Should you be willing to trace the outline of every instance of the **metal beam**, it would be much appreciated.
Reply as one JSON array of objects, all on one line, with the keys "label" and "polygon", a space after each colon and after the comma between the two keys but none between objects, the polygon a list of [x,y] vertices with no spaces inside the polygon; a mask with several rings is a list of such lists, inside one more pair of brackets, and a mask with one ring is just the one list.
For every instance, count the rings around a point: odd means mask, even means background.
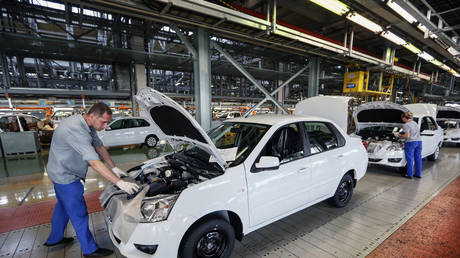
[{"label": "metal beam", "polygon": [[308,88],[308,97],[318,96],[319,82],[319,75],[320,65],[320,61],[319,57],[312,57],[310,61],[309,79]]},{"label": "metal beam", "polygon": [[[275,94],[282,89],[298,76],[306,70],[310,65],[310,64],[301,69],[295,74],[290,78],[282,84],[276,89],[272,92],[271,91],[270,95],[274,95]],[[246,117],[252,113],[253,111],[259,107],[269,99],[266,97],[246,112],[243,116]]]},{"label": "metal beam", "polygon": [[197,32],[195,34],[197,44],[198,52],[198,57],[194,61],[194,83],[195,95],[196,115],[196,119],[201,126],[206,130],[211,128],[211,121],[212,117],[211,106],[211,66],[209,50],[210,44],[209,45],[210,40],[208,32],[202,28],[198,28]]},{"label": "metal beam", "polygon": [[194,58],[198,58],[198,54],[196,49],[194,48],[192,44],[188,39],[182,32],[179,28],[175,23],[171,23],[170,25],[176,33],[180,40],[182,41]]},{"label": "metal beam", "polygon": [[216,43],[213,41],[211,41],[211,46],[217,50],[244,75],[247,78],[260,90],[265,94],[266,98],[267,98],[273,102],[283,113],[288,114],[287,110],[274,98],[270,95],[270,94],[263,86],[259,84],[257,80],[250,74],[235,60],[224,50]]}]

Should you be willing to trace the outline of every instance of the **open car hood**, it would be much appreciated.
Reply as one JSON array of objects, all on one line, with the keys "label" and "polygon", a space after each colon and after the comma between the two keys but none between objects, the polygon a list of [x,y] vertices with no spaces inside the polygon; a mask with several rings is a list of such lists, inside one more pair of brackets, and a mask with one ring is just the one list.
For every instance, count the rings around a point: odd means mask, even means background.
[{"label": "open car hood", "polygon": [[437,110],[436,120],[441,121],[460,121],[460,108],[445,106],[439,106],[438,105]]},{"label": "open car hood", "polygon": [[172,99],[161,93],[150,88],[145,88],[140,90],[138,94],[135,97],[139,105],[141,116],[147,118],[155,123],[165,135],[168,140],[173,143],[191,143],[215,157],[217,163],[225,170],[226,163],[216,147],[204,130],[192,116],[185,109]]},{"label": "open car hood", "polygon": [[384,126],[401,126],[404,124],[401,118],[401,115],[409,110],[403,106],[395,103],[380,101],[370,102],[359,105],[353,115],[354,119],[356,123],[356,127],[357,131],[368,127],[381,125]]},{"label": "open car hood", "polygon": [[437,109],[437,105],[435,104],[419,103],[415,103],[417,104],[409,104],[403,105],[411,112],[412,112],[414,117],[417,117],[430,116],[434,118],[436,118]]}]

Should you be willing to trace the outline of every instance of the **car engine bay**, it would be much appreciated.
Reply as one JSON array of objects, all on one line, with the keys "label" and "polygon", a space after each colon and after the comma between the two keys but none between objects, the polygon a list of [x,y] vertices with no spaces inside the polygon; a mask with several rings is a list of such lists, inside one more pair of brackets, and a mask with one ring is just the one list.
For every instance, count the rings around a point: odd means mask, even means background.
[{"label": "car engine bay", "polygon": [[[194,157],[189,156],[179,152],[164,157],[164,160],[147,166],[142,169],[142,166],[138,166],[128,170],[128,173],[132,173],[135,179],[136,183],[143,186],[142,189],[145,187],[150,187],[145,197],[152,197],[161,194],[176,194],[191,186],[218,176],[224,173],[211,164]],[[128,195],[128,199],[134,198],[138,193],[132,195]]]},{"label": "car engine bay", "polygon": [[399,127],[377,126],[379,127],[372,127],[366,128],[356,133],[362,139],[363,143],[366,148],[368,153],[376,153],[383,149],[390,151],[402,150],[404,147],[404,139],[394,135],[394,132],[401,130]]}]

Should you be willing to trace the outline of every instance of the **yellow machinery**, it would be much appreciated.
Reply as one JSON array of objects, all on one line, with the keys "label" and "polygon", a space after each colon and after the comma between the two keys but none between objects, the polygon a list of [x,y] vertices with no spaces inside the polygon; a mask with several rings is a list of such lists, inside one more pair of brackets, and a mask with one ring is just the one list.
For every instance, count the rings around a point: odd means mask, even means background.
[{"label": "yellow machinery", "polygon": [[393,85],[394,79],[394,75],[379,71],[354,71],[345,73],[344,77],[343,92],[345,94],[349,94],[365,96],[369,96],[378,98],[391,96],[392,92]]}]

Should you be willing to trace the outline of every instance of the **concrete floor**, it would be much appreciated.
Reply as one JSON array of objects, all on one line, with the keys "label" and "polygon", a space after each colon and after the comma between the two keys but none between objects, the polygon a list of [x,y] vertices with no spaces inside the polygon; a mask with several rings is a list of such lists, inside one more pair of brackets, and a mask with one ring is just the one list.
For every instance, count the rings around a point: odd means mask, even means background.
[{"label": "concrete floor", "polygon": [[[423,161],[422,179],[409,180],[403,177],[394,169],[370,166],[364,178],[359,181],[350,204],[345,209],[336,209],[325,203],[320,203],[258,230],[245,236],[242,242],[236,242],[232,257],[365,257],[423,207],[450,183],[460,175],[460,148],[444,147],[437,162]],[[81,257],[81,251],[77,240],[64,248],[48,248],[42,245],[50,230],[50,225],[47,223],[40,225],[11,231],[0,234],[0,257]],[[45,200],[52,200],[54,196],[51,183],[44,172],[16,176],[7,171],[9,176],[0,178],[0,208],[24,205]],[[146,159],[146,150],[132,149],[134,150],[115,150],[111,151],[116,164],[125,169],[135,165],[137,161]],[[97,242],[103,247],[111,247],[102,211],[90,214],[92,228]],[[98,176],[92,171],[88,171],[87,192],[99,191],[105,187],[106,181]],[[73,228],[69,225],[67,235],[74,236]],[[120,253],[115,253],[112,257],[121,257]],[[158,153],[166,150],[159,148]],[[1,220],[14,218],[2,218]]]}]

